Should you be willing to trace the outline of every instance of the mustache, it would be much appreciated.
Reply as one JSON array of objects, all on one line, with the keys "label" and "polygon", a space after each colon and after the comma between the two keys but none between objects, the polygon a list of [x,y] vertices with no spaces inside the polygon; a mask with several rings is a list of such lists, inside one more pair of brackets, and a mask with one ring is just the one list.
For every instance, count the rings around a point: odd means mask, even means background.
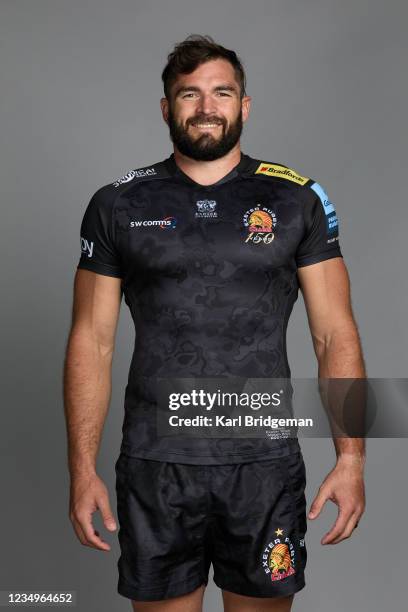
[{"label": "mustache", "polygon": [[213,123],[219,125],[224,125],[224,121],[222,119],[215,117],[210,117],[206,116],[204,117],[200,116],[202,117],[194,117],[188,120],[187,124],[190,125],[190,124],[199,123]]}]

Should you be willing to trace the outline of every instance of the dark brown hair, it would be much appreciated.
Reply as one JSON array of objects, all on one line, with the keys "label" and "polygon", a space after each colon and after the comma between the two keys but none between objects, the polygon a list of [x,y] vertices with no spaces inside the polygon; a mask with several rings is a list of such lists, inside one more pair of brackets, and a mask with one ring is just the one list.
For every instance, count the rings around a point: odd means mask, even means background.
[{"label": "dark brown hair", "polygon": [[192,72],[200,65],[210,60],[221,58],[230,62],[234,69],[236,79],[240,86],[240,92],[241,98],[246,95],[246,78],[243,66],[240,59],[235,52],[224,47],[218,44],[208,35],[204,35],[192,34],[183,41],[175,45],[174,49],[168,56],[168,61],[161,75],[164,87],[164,93],[167,99],[170,99],[170,91],[179,74],[188,74]]}]

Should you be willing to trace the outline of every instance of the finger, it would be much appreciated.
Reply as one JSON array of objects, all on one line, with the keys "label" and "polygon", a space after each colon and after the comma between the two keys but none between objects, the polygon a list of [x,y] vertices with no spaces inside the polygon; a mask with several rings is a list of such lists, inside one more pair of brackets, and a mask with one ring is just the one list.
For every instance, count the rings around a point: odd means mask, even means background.
[{"label": "finger", "polygon": [[86,538],[84,533],[82,529],[76,520],[72,520],[73,527],[76,534],[81,544],[86,545]]},{"label": "finger", "polygon": [[96,500],[105,526],[108,530],[113,531],[117,528],[115,519],[111,510],[108,495],[102,495]]},{"label": "finger", "polygon": [[86,544],[97,549],[109,551],[110,547],[108,543],[104,542],[95,532],[92,522],[92,517],[87,514],[85,515],[81,515],[76,518],[85,535]]},{"label": "finger", "polygon": [[338,538],[345,529],[353,513],[352,509],[348,508],[340,507],[339,513],[337,518],[331,530],[325,535],[321,541],[322,544],[331,544],[337,538]]},{"label": "finger", "polygon": [[[95,547],[90,543],[89,543],[83,530],[77,521],[76,520],[73,524],[74,529],[80,542],[85,546],[91,547]],[[99,534],[96,530],[95,532],[99,537]]]},{"label": "finger", "polygon": [[341,533],[330,542],[330,544],[337,544],[343,540],[350,537],[354,530],[358,525],[360,519],[364,511],[364,507],[357,506],[357,508],[351,509],[351,514],[349,519],[342,533]]},{"label": "finger", "polygon": [[318,517],[324,505],[328,498],[329,494],[325,489],[320,489],[319,492],[312,503],[310,510],[308,514],[308,518],[313,519]]},{"label": "finger", "polygon": [[336,544],[345,539],[349,538],[358,524],[358,517],[356,513],[353,513],[348,522],[345,528],[341,534],[335,539],[330,543],[335,544]]}]

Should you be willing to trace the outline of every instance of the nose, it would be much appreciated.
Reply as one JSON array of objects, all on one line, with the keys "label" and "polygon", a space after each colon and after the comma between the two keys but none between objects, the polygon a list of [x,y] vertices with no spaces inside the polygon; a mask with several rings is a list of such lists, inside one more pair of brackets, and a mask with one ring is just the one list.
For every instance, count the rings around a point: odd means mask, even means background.
[{"label": "nose", "polygon": [[198,109],[197,110],[202,113],[208,115],[212,114],[216,111],[216,107],[214,99],[212,95],[203,93],[202,94],[199,99]]}]

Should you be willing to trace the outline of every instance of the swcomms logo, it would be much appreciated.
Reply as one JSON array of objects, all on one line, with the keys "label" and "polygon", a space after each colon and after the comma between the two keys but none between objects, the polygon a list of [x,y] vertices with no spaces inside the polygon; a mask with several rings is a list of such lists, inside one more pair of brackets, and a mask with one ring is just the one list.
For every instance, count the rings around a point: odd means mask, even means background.
[{"label": "swcomms logo", "polygon": [[130,228],[134,228],[157,227],[161,229],[175,229],[177,224],[177,218],[170,216],[165,218],[157,220],[156,219],[152,220],[134,220],[130,221]]},{"label": "swcomms logo", "polygon": [[81,248],[81,252],[87,255],[89,258],[92,257],[94,244],[93,241],[89,241],[81,236],[80,239]]}]

